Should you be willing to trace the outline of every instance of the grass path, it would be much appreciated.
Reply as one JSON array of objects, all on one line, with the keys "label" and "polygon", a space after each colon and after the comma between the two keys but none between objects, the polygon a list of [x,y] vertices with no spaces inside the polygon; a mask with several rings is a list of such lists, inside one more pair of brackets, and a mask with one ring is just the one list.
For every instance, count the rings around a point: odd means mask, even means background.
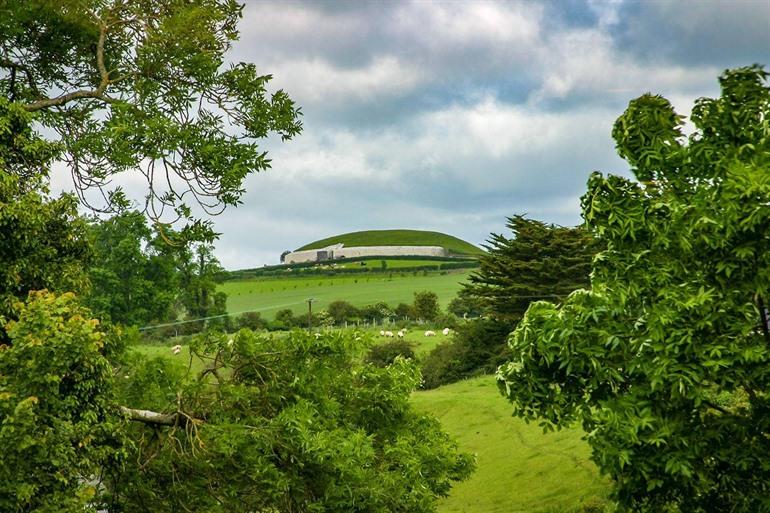
[{"label": "grass path", "polygon": [[477,454],[478,468],[468,481],[456,485],[449,497],[440,501],[439,512],[444,513],[516,513],[565,512],[574,510],[586,501],[595,501],[607,493],[608,485],[589,458],[590,451],[586,443],[581,439],[582,431],[574,429],[544,434],[539,426],[511,417],[509,404],[499,395],[493,377],[485,376],[432,390],[413,393],[413,404],[419,409],[437,416],[445,430],[457,438],[460,448]]}]

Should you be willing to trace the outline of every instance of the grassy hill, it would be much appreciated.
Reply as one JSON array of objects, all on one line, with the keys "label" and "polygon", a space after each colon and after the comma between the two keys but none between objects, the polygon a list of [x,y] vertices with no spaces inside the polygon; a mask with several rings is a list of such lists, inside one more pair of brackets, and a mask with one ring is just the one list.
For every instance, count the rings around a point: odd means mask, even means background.
[{"label": "grassy hill", "polygon": [[458,255],[479,255],[484,253],[482,249],[456,237],[438,232],[414,230],[369,230],[343,234],[319,240],[306,245],[297,250],[304,250],[319,249],[331,245],[341,243],[348,247],[365,246],[394,246],[398,245],[409,246],[438,246],[446,248],[450,253]]},{"label": "grassy hill", "polygon": [[234,313],[248,311],[259,311],[264,318],[271,319],[278,310],[290,307],[296,315],[307,312],[307,298],[314,298],[313,310],[317,311],[325,308],[333,300],[345,300],[358,307],[382,301],[394,307],[401,302],[411,304],[416,291],[429,290],[437,294],[442,308],[445,308],[461,288],[461,283],[468,277],[469,271],[450,272],[445,274],[435,273],[413,273],[396,271],[392,273],[356,274],[329,276],[308,276],[277,278],[263,278],[227,281],[220,285],[218,289],[227,293],[227,312]]},{"label": "grassy hill", "polygon": [[477,454],[477,470],[468,481],[455,485],[448,496],[439,502],[439,513],[563,513],[579,511],[589,504],[598,505],[609,491],[609,483],[599,475],[598,468],[589,460],[590,449],[582,439],[582,431],[576,428],[546,434],[535,424],[527,424],[523,420],[511,417],[509,404],[499,395],[493,376],[484,376],[427,391],[413,393],[412,402],[416,408],[436,416],[444,429],[456,438],[461,449]]}]

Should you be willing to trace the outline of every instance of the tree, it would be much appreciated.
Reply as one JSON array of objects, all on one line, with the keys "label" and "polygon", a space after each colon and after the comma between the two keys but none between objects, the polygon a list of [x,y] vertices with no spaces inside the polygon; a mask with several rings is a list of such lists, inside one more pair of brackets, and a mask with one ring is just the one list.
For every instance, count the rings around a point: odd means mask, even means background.
[{"label": "tree", "polygon": [[[227,293],[216,290],[218,284],[224,280],[224,271],[213,252],[213,245],[202,243],[195,243],[190,248],[181,252],[179,268],[179,274],[181,292],[180,297],[181,303],[185,310],[188,319],[205,319],[209,317],[224,316],[226,312]],[[215,319],[201,321],[200,324],[196,323],[198,329],[210,324],[221,326],[225,321],[225,317],[219,317]]]},{"label": "tree", "polygon": [[513,232],[511,237],[493,233],[485,247],[488,251],[479,258],[480,268],[472,274],[462,290],[463,295],[478,302],[486,315],[510,325],[512,329],[521,318],[531,302],[540,299],[563,298],[573,291],[588,285],[588,278],[592,257],[600,250],[593,236],[581,227],[572,228],[549,224],[520,215],[515,215],[507,219],[506,226]]},{"label": "tree", "polygon": [[440,313],[440,307],[438,303],[438,297],[434,292],[428,291],[420,291],[414,293],[414,298],[412,308],[414,314],[416,318],[428,321],[432,321],[436,319]]},{"label": "tree", "polygon": [[123,422],[112,410],[113,373],[107,357],[109,340],[71,293],[59,296],[46,292],[31,292],[29,302],[17,306],[17,321],[3,321],[0,325],[10,341],[10,345],[0,345],[0,447],[0,511],[87,511],[97,492],[92,480],[109,462],[118,463],[123,442],[120,427]]},{"label": "tree", "polygon": [[337,325],[341,325],[348,321],[352,320],[359,315],[358,309],[349,302],[342,300],[335,300],[328,305],[326,310]]},{"label": "tree", "polygon": [[540,420],[546,427],[561,427],[579,420],[588,434],[594,461],[615,480],[615,495],[621,505],[633,511],[748,512],[764,511],[770,503],[770,438],[770,338],[766,306],[770,285],[770,209],[766,206],[770,191],[770,131],[770,90],[766,83],[768,75],[759,65],[725,72],[720,78],[721,97],[696,101],[690,118],[696,130],[686,138],[682,131],[683,119],[664,98],[648,94],[634,100],[613,127],[618,153],[629,162],[636,180],[593,173],[581,203],[586,226],[607,247],[594,259],[590,289],[573,292],[560,306],[543,301],[532,304],[510,340],[511,361],[497,373],[501,389],[512,402],[516,416]]},{"label": "tree", "polygon": [[[11,137],[5,136],[2,153],[13,154],[4,161],[4,172],[16,175],[23,185],[48,174],[48,164],[54,157],[66,160],[82,202],[104,209],[126,204],[121,189],[108,189],[109,180],[123,173],[141,174],[147,182],[146,211],[154,220],[181,218],[191,221],[182,232],[189,237],[211,237],[210,229],[193,215],[190,200],[207,212],[218,212],[221,207],[238,204],[245,176],[269,168],[271,162],[255,142],[273,132],[288,140],[300,131],[299,111],[284,91],[266,92],[271,75],[260,75],[253,64],[224,65],[224,56],[238,35],[237,22],[243,7],[231,0],[196,0],[184,2],[144,0],[128,2],[30,0],[3,4],[0,25],[0,94],[3,125],[25,113],[34,113],[34,121],[59,137],[44,147],[47,158],[32,165],[18,157],[20,142],[13,138],[18,133],[29,133],[29,124],[20,128],[10,124]],[[93,188],[103,193],[103,201],[97,206],[86,192]]]},{"label": "tree", "polygon": [[[237,35],[236,22],[242,9],[232,0],[33,1],[2,3],[0,23],[0,230],[0,263],[14,266],[0,269],[2,305],[0,335],[0,510],[23,512],[86,511],[434,511],[434,497],[446,494],[452,482],[469,475],[472,464],[430,418],[413,412],[407,401],[420,376],[415,366],[402,361],[383,370],[362,364],[360,341],[351,336],[289,334],[277,341],[243,331],[235,337],[201,338],[191,349],[205,365],[198,374],[174,361],[134,359],[121,351],[123,331],[105,333],[70,293],[29,292],[39,287],[81,290],[89,246],[72,197],[53,200],[35,191],[45,187],[52,160],[66,161],[82,202],[89,205],[93,188],[104,193],[103,209],[125,209],[128,202],[120,190],[106,190],[107,181],[125,172],[140,173],[147,181],[146,211],[163,237],[170,239],[166,220],[187,219],[180,238],[203,241],[188,258],[189,311],[207,312],[223,307],[223,296],[211,293],[207,244],[213,236],[206,222],[193,216],[191,197],[207,212],[238,203],[247,174],[269,168],[269,158],[255,143],[272,132],[286,139],[300,132],[299,111],[284,92],[266,93],[270,75],[260,75],[250,63],[224,67],[224,55]],[[32,126],[57,135],[46,141]]]},{"label": "tree", "polygon": [[93,220],[90,231],[95,255],[94,262],[88,272],[92,289],[87,298],[87,304],[99,318],[128,325],[146,325],[153,321],[162,321],[176,318],[175,305],[179,292],[179,275],[177,269],[180,249],[169,245],[148,226],[144,215],[136,211],[127,211],[105,220]]}]

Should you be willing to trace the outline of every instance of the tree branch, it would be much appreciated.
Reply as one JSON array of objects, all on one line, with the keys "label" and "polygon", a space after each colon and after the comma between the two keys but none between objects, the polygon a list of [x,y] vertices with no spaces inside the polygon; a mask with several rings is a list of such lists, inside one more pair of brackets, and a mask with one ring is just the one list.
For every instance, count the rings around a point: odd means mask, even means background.
[{"label": "tree branch", "polygon": [[187,415],[182,412],[168,413],[162,413],[146,410],[136,409],[120,406],[120,411],[127,416],[129,420],[153,425],[174,426],[185,426],[189,423],[203,423],[201,419],[196,419]]},{"label": "tree branch", "polygon": [[74,100],[88,98],[101,100],[109,104],[113,100],[104,94],[111,81],[109,79],[109,73],[105,66],[104,57],[104,46],[106,38],[107,27],[100,19],[99,23],[100,31],[96,51],[96,56],[97,68],[101,79],[97,89],[82,89],[53,98],[44,98],[24,106],[25,110],[32,112],[55,106],[60,106]]}]

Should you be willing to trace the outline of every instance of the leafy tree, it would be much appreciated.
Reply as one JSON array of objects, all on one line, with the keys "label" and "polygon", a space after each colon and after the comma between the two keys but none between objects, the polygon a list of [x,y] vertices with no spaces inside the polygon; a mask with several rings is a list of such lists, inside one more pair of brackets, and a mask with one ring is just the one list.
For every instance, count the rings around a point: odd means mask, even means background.
[{"label": "leafy tree", "polygon": [[135,211],[127,211],[102,221],[94,220],[90,230],[95,254],[94,263],[89,270],[91,289],[87,302],[91,309],[101,318],[128,325],[145,325],[153,321],[160,321],[175,318],[175,305],[179,291],[179,278],[177,270],[179,249],[168,244],[151,230],[144,215]]},{"label": "leafy tree", "polygon": [[413,309],[411,305],[404,303],[399,303],[394,310],[394,315],[401,319],[410,319],[414,317]]},{"label": "leafy tree", "polygon": [[[467,477],[473,465],[471,456],[458,453],[455,444],[440,430],[437,422],[413,411],[408,401],[421,376],[416,366],[402,358],[383,368],[362,363],[363,340],[341,332],[314,335],[297,329],[284,337],[262,337],[245,330],[232,337],[218,336],[198,339],[191,350],[207,364],[201,375],[185,378],[186,372],[146,372],[147,364],[139,361],[135,371],[144,385],[130,387],[133,403],[157,406],[158,397],[167,394],[166,411],[176,411],[182,406],[186,416],[174,417],[177,427],[167,432],[168,441],[158,440],[151,426],[139,424],[128,460],[140,463],[119,469],[106,484],[109,501],[123,511],[151,512],[200,511],[262,512],[285,511],[364,511],[435,512],[434,496],[446,495],[452,482]],[[175,385],[162,376],[181,376]],[[142,398],[141,390],[152,390],[152,395]],[[162,386],[146,386],[161,380]]]},{"label": "leafy tree", "polygon": [[335,300],[328,305],[326,310],[337,325],[341,325],[348,321],[352,320],[359,315],[358,309],[349,302],[342,300]]},{"label": "leafy tree", "polygon": [[615,480],[617,501],[631,511],[734,512],[766,511],[770,502],[770,395],[770,338],[766,306],[770,285],[770,210],[767,205],[770,194],[770,90],[766,83],[768,74],[759,66],[726,71],[720,78],[721,97],[698,99],[690,117],[695,129],[687,138],[682,131],[683,120],[663,97],[647,94],[633,101],[614,125],[613,133],[619,154],[628,161],[637,180],[593,173],[581,203],[587,227],[606,247],[593,262],[590,289],[573,292],[561,305],[536,301],[530,308],[510,340],[511,360],[498,374],[500,387],[513,403],[515,414],[556,428],[580,421],[588,434],[595,462]]},{"label": "leafy tree", "polygon": [[467,288],[463,288],[458,293],[455,298],[453,298],[447,308],[447,311],[455,316],[464,318],[471,317],[478,317],[482,315],[484,311],[479,299],[470,294]]},{"label": "leafy tree", "polygon": [[515,327],[531,302],[541,298],[560,298],[587,284],[591,260],[599,247],[595,239],[584,229],[561,227],[517,215],[507,219],[507,227],[513,232],[510,238],[500,234],[492,234],[486,247],[487,252],[479,258],[480,266],[449,306],[458,314],[474,314],[481,318],[458,324],[451,340],[434,348],[426,359],[424,367],[424,388],[430,388],[453,382],[463,378],[494,371],[504,361],[507,337]]},{"label": "leafy tree", "polygon": [[507,219],[506,227],[512,231],[512,237],[492,233],[485,247],[488,252],[479,258],[480,268],[469,277],[469,284],[464,286],[462,294],[480,304],[485,314],[513,326],[519,321],[532,301],[539,299],[562,298],[574,290],[587,286],[591,260],[599,248],[593,236],[584,229],[565,227],[549,224],[520,215],[515,215]]},{"label": "leafy tree", "polygon": [[97,492],[92,479],[108,464],[119,461],[121,443],[118,427],[123,423],[113,410],[112,396],[113,378],[112,369],[105,355],[105,335],[77,302],[73,294],[59,296],[46,292],[32,292],[28,303],[17,305],[17,320],[3,322],[0,326],[10,339],[10,345],[0,345],[0,457],[0,511],[85,511]]},{"label": "leafy tree", "polygon": [[414,293],[414,298],[412,308],[414,314],[416,318],[428,321],[432,321],[436,319],[440,313],[440,307],[438,301],[438,297],[434,292],[428,291],[420,291]]},{"label": "leafy tree", "polygon": [[[256,337],[245,330],[232,339],[216,338],[198,342],[192,351],[208,365],[197,376],[179,362],[132,362],[118,351],[119,333],[105,334],[70,294],[26,293],[41,287],[81,290],[89,251],[83,222],[75,216],[73,198],[52,200],[34,191],[45,187],[52,160],[66,160],[82,203],[91,204],[96,192],[104,193],[101,209],[126,208],[128,202],[120,190],[108,190],[108,181],[125,172],[147,180],[146,211],[162,234],[169,229],[162,220],[187,219],[181,238],[211,242],[211,228],[192,213],[195,204],[207,213],[239,202],[247,174],[269,168],[269,160],[256,141],[272,133],[288,139],[300,132],[299,111],[284,92],[267,93],[270,75],[260,75],[252,64],[224,65],[224,56],[236,38],[241,6],[231,0],[140,0],[128,2],[30,0],[2,4],[0,20],[0,221],[0,296],[3,302],[0,353],[0,510],[21,512],[96,511],[434,511],[434,497],[446,494],[452,482],[467,476],[472,464],[440,430],[437,421],[411,411],[408,398],[420,375],[407,361],[382,369],[362,364],[360,341],[348,336],[291,335],[277,340]],[[209,312],[222,306],[223,296],[212,295],[205,251],[197,248],[187,261],[188,311]],[[46,140],[33,130],[33,125],[52,138]]]},{"label": "leafy tree", "polygon": [[[180,298],[189,319],[202,319],[226,314],[226,293],[216,290],[218,284],[224,280],[224,271],[213,252],[214,248],[211,244],[195,243],[189,250],[185,249],[181,254],[179,266],[179,275],[181,292]],[[198,328],[208,325],[221,326],[224,322],[225,317],[201,322]]]},{"label": "leafy tree", "polygon": [[[83,271],[92,258],[85,222],[77,216],[77,202],[72,196],[64,195],[58,199],[51,199],[35,190],[26,190],[19,177],[3,173],[0,168],[0,259],[0,317],[15,318],[18,298],[26,296],[30,291],[42,289],[84,291],[87,287],[87,280]],[[4,330],[0,328],[0,344],[7,342]]]},{"label": "leafy tree", "polygon": [[[243,7],[231,0],[101,2],[97,0],[69,1],[30,0],[3,4],[0,26],[0,111],[4,120],[13,120],[22,111],[35,114],[35,121],[57,135],[55,143],[44,147],[49,160],[57,156],[67,162],[82,200],[89,203],[86,191],[94,188],[104,192],[103,208],[126,204],[120,189],[107,189],[109,179],[126,172],[145,177],[147,188],[147,214],[158,220],[167,212],[192,221],[183,231],[187,236],[211,237],[211,230],[192,216],[190,198],[207,212],[216,212],[224,206],[237,204],[243,192],[242,183],[247,174],[269,168],[270,161],[255,141],[273,132],[288,140],[300,131],[299,112],[285,92],[266,93],[270,75],[260,75],[253,64],[224,65],[224,56],[238,35],[236,26]],[[24,141],[12,141],[18,132],[29,135],[29,125],[11,126],[0,153],[16,153],[4,162],[4,171],[32,184],[49,169],[38,162],[30,166],[17,151]]]}]

